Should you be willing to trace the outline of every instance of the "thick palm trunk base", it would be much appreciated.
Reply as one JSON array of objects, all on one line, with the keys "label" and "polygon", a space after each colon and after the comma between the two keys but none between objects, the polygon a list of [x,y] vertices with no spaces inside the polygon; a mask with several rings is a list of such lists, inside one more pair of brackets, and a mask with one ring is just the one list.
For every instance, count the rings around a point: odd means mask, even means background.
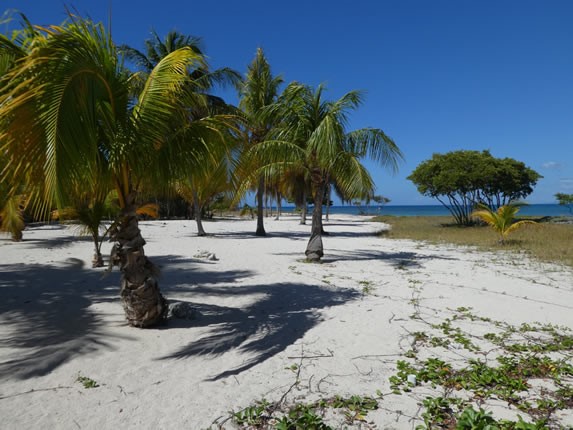
[{"label": "thick palm trunk base", "polygon": [[95,253],[94,254],[92,261],[92,268],[94,268],[103,267],[104,265],[103,257],[101,253],[99,251]]},{"label": "thick palm trunk base", "polygon": [[193,204],[194,214],[197,227],[198,235],[199,236],[205,236],[206,234],[202,224],[202,209],[200,205],[199,206],[199,201],[198,194],[196,190],[193,190],[193,200],[194,198]]},{"label": "thick palm trunk base", "polygon": [[312,219],[311,236],[306,249],[305,253],[308,261],[315,262],[320,261],[324,254],[323,249],[322,236],[324,232],[322,224],[322,197],[324,194],[324,184],[319,182],[315,189],[314,200],[314,206]]},{"label": "thick palm trunk base", "polygon": [[112,264],[119,265],[121,272],[121,287],[120,294],[127,321],[133,327],[148,327],[159,324],[165,320],[168,308],[166,301],[160,292],[157,280],[159,271],[144,254],[143,246],[145,242],[140,233],[137,218],[134,213],[125,216],[113,237],[116,242],[112,250]]},{"label": "thick palm trunk base", "polygon": [[311,262],[318,262],[324,255],[323,251],[323,247],[321,234],[312,234],[312,235],[307,245],[307,248],[305,252],[307,260]]}]

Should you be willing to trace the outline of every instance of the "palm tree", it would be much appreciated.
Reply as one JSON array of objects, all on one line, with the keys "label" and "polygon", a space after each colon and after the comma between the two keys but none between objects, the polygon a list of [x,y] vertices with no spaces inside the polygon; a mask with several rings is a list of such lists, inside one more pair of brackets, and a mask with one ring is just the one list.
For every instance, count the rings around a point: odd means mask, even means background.
[{"label": "palm tree", "polygon": [[333,103],[323,99],[324,86],[320,85],[316,90],[294,82],[285,89],[280,101],[272,108],[278,112],[283,120],[283,128],[274,141],[269,141],[259,147],[255,152],[268,163],[260,170],[268,174],[275,171],[279,164],[284,169],[304,169],[306,178],[310,180],[314,205],[312,220],[311,236],[306,250],[307,260],[318,261],[323,255],[322,235],[324,234],[322,222],[322,207],[326,188],[331,180],[344,195],[350,198],[364,195],[368,190],[373,190],[374,186],[372,179],[360,160],[365,157],[371,158],[385,167],[395,170],[403,155],[395,143],[380,129],[367,128],[346,132],[348,112],[355,109],[362,103],[362,94],[357,91],[351,91]]},{"label": "palm tree", "polygon": [[472,212],[471,216],[478,218],[490,226],[499,236],[499,243],[504,244],[508,235],[518,229],[530,224],[538,224],[534,221],[530,220],[524,220],[516,221],[515,217],[521,206],[517,204],[510,204],[501,206],[495,211],[494,211],[486,205],[481,204],[478,209]]},{"label": "palm tree", "polygon": [[145,53],[127,45],[121,45],[118,49],[122,52],[141,69],[147,72],[151,72],[158,63],[169,54],[183,47],[187,47],[194,51],[198,55],[203,55],[201,48],[201,39],[194,36],[182,34],[176,31],[172,30],[163,39],[154,31],[151,32],[151,38],[145,41]]},{"label": "palm tree", "polygon": [[103,257],[101,253],[101,247],[105,235],[100,238],[100,230],[103,225],[103,221],[106,217],[111,215],[111,210],[106,204],[106,195],[96,195],[95,199],[91,194],[87,193],[73,200],[73,206],[53,211],[51,215],[52,219],[60,221],[73,220],[78,222],[80,234],[90,235],[94,246],[94,255],[92,261],[92,268],[104,267]]},{"label": "palm tree", "polygon": [[[277,101],[279,88],[283,81],[282,77],[272,75],[271,68],[262,49],[258,48],[254,59],[248,68],[246,77],[239,87],[240,100],[239,105],[243,119],[243,155],[249,153],[250,150],[268,139],[272,130],[276,126],[278,117],[268,115],[267,108]],[[253,179],[256,189],[257,213],[257,221],[256,236],[265,236],[264,221],[264,203],[265,177],[261,175]],[[243,161],[243,171],[247,172],[246,177],[254,169],[260,167],[260,161],[253,157],[246,157],[249,161]]]},{"label": "palm tree", "polygon": [[204,209],[215,196],[228,192],[230,187],[230,183],[227,176],[228,172],[225,158],[220,158],[217,160],[209,160],[211,168],[208,172],[202,173],[196,173],[183,180],[177,182],[175,186],[177,193],[187,202],[193,205],[193,213],[197,226],[198,236],[204,236],[207,234],[204,229],[202,222],[202,213]]},{"label": "palm tree", "polygon": [[[225,101],[209,93],[214,86],[237,85],[241,79],[237,72],[229,68],[222,68],[211,71],[206,62],[203,62],[188,70],[189,78],[186,84],[189,93],[197,95],[194,103],[185,107],[188,114],[188,122],[201,120],[210,117],[213,121],[218,116],[235,112]],[[229,147],[223,147],[220,154],[212,154],[200,164],[203,169],[195,169],[189,172],[174,184],[175,191],[187,202],[193,205],[193,211],[199,237],[206,234],[202,222],[202,207],[212,195],[214,188],[221,189],[221,177],[214,178],[213,173],[213,168],[225,177],[228,173],[221,170],[225,165],[222,160],[229,157]],[[183,48],[189,48],[198,54],[202,55],[201,42],[200,38],[171,31],[162,39],[152,30],[152,38],[145,41],[145,53],[126,45],[122,45],[119,49],[125,56],[139,67],[144,76],[149,74],[154,67],[165,57],[176,50]],[[233,142],[228,133],[224,133],[226,143],[231,147]],[[187,138],[182,134],[181,139]]]},{"label": "palm tree", "polygon": [[[33,191],[29,188],[29,178],[24,177],[20,179],[20,183],[11,185],[7,183],[3,177],[0,177],[0,231],[9,232],[13,241],[18,241],[22,240],[22,233],[25,227],[24,216],[24,212],[30,200],[30,195]],[[14,31],[11,38],[7,38],[4,34],[0,34],[0,75],[3,79],[0,82],[2,85],[7,81],[5,77],[20,59],[25,57],[33,48],[39,34],[24,15],[20,16],[23,29]],[[9,161],[4,154],[0,153],[0,165],[2,165],[5,171],[14,167]]]},{"label": "palm tree", "polygon": [[211,137],[210,128],[196,123],[193,128],[195,139],[191,141],[176,138],[182,129],[189,128],[181,102],[186,100],[185,85],[188,79],[187,69],[203,62],[203,57],[188,48],[179,49],[166,56],[151,71],[136,99],[131,97],[133,76],[121,64],[116,47],[102,25],[73,17],[68,24],[46,28],[38,37],[38,45],[5,76],[0,94],[0,152],[5,153],[17,168],[2,174],[9,184],[18,184],[22,177],[40,178],[44,186],[43,200],[47,208],[54,202],[64,208],[73,196],[69,193],[80,184],[88,191],[103,173],[117,193],[121,214],[116,226],[110,233],[114,243],[111,260],[120,267],[122,301],[129,325],[147,327],[158,323],[165,318],[167,307],[157,282],[158,270],[144,254],[145,241],[140,234],[136,212],[138,194],[144,184],[166,184],[174,176],[179,177],[191,168],[198,152],[209,150],[203,142]]},{"label": "palm tree", "polygon": [[17,193],[9,197],[7,187],[5,184],[0,183],[0,231],[9,233],[12,241],[21,241],[23,236],[23,231],[25,227],[24,216],[24,211],[27,202],[24,194]]}]

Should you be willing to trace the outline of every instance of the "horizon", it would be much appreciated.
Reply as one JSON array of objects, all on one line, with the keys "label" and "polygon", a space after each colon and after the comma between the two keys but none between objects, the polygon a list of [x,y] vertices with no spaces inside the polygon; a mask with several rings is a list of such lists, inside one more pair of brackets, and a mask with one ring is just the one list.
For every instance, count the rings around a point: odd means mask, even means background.
[{"label": "horizon", "polygon": [[[142,50],[152,28],[162,37],[172,29],[201,38],[212,68],[229,66],[244,75],[257,47],[263,47],[275,74],[282,74],[286,83],[296,80],[312,86],[327,83],[326,96],[333,101],[352,89],[366,90],[366,102],[350,117],[348,130],[365,127],[381,128],[394,139],[406,158],[395,176],[369,162],[365,163],[377,186],[376,192],[391,199],[393,205],[440,205],[436,200],[420,195],[407,177],[421,162],[431,158],[432,154],[464,149],[480,150],[489,149],[496,158],[510,157],[523,162],[543,176],[527,200],[532,204],[555,204],[554,193],[573,193],[573,86],[573,58],[569,53],[573,40],[573,3],[563,0],[546,3],[523,1],[464,3],[448,0],[429,3],[421,0],[376,3],[356,2],[351,9],[336,6],[322,0],[307,4],[299,0],[283,5],[270,5],[259,0],[240,3],[225,1],[218,3],[216,12],[206,4],[162,4],[160,9],[150,2],[78,0],[6,0],[4,11],[15,9],[25,14],[33,24],[58,25],[66,19],[66,7],[109,26],[110,11],[113,38],[116,44],[126,44]],[[232,89],[222,89],[215,93],[235,105],[238,98]],[[1,31],[5,33],[16,25],[4,23]]]}]

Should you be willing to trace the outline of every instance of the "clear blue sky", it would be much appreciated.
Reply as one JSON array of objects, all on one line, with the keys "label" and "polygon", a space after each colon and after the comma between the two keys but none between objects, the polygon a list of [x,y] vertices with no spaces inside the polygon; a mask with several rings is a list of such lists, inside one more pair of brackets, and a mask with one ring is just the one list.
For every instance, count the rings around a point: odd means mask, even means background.
[{"label": "clear blue sky", "polygon": [[[2,0],[3,9],[17,9],[25,13],[34,24],[58,24],[66,18],[65,5],[72,6],[83,15],[107,23],[110,4],[112,8],[112,28],[114,41],[140,48],[152,28],[162,35],[171,29],[201,37],[212,67],[228,66],[244,73],[258,46],[263,47],[275,73],[282,74],[286,82],[295,80],[314,86],[323,82],[327,84],[329,97],[334,99],[353,89],[366,90],[366,103],[352,116],[351,129],[368,126],[381,128],[396,141],[407,159],[396,176],[368,164],[378,186],[377,192],[390,198],[393,204],[431,204],[436,202],[420,196],[412,183],[405,179],[417,165],[437,152],[441,153],[459,149],[489,149],[495,157],[511,157],[524,162],[544,176],[528,199],[529,203],[553,203],[555,192],[573,193],[573,0],[523,0],[391,0],[350,1],[296,0],[281,2],[257,0],[207,2],[203,1],[63,0]],[[237,97],[228,94],[228,101],[235,102]]]}]

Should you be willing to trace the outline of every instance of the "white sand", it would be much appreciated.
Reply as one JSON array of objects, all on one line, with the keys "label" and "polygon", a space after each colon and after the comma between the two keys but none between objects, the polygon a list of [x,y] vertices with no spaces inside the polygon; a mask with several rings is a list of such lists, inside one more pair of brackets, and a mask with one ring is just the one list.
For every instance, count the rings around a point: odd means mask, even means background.
[{"label": "white sand", "polygon": [[[536,321],[573,327],[573,287],[571,270],[530,261],[518,255],[498,256],[455,247],[432,246],[412,241],[383,239],[370,234],[382,227],[363,218],[336,215],[324,226],[332,235],[324,238],[325,254],[322,265],[303,262],[310,226],[300,226],[296,217],[265,218],[266,238],[254,237],[255,220],[228,220],[205,223],[205,229],[214,236],[198,238],[194,221],[141,222],[147,255],[162,268],[161,289],[170,302],[191,302],[201,315],[195,320],[171,320],[166,327],[144,330],[127,327],[118,297],[118,269],[102,279],[102,269],[91,269],[92,243],[76,236],[70,228],[54,225],[27,228],[22,243],[11,243],[5,235],[0,238],[0,429],[97,429],[128,428],[154,429],[234,427],[229,414],[262,399],[307,402],[336,395],[375,395],[376,391],[391,393],[388,378],[396,372],[396,363],[411,348],[412,332],[429,330],[428,323],[444,321],[457,307],[472,307],[475,314],[517,324]],[[380,428],[413,428],[420,423],[420,403],[431,390],[421,385],[408,395],[386,395],[368,418]],[[443,358],[462,363],[469,354],[461,348],[443,349]],[[503,403],[488,406],[500,417],[516,418],[516,412]],[[464,328],[477,336],[492,329],[477,321]],[[86,390],[77,380],[79,375],[91,378],[101,386]],[[337,428],[344,424],[344,415],[332,413],[330,424]],[[216,254],[217,261],[196,257],[203,251]],[[572,410],[564,412],[564,423],[571,423]],[[83,268],[70,258],[86,261]]]}]

